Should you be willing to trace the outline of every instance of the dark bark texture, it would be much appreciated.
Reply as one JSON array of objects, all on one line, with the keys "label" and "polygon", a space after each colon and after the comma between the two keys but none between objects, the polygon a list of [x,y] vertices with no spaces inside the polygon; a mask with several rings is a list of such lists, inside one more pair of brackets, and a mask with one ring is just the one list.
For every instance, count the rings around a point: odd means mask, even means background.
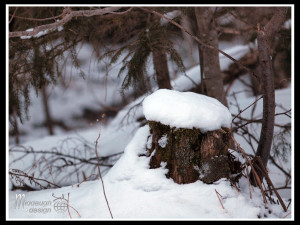
[{"label": "dark bark texture", "polygon": [[[151,141],[151,147],[147,150],[151,156],[150,163],[150,168],[156,168],[160,167],[162,162],[166,162],[166,167],[169,171],[167,175],[168,178],[172,178],[177,183],[182,184],[191,183],[200,180],[206,183],[212,183],[222,178],[229,178],[231,173],[229,156],[228,153],[228,146],[230,138],[230,130],[226,128],[220,130],[212,131],[205,133],[201,133],[199,129],[172,128],[158,122],[148,121],[152,138]],[[162,137],[166,142],[161,144]]]},{"label": "dark bark texture", "polygon": [[153,62],[156,74],[156,78],[159,89],[172,89],[170,81],[170,79],[167,61],[167,57],[166,53],[163,48],[159,49],[154,49],[152,53],[153,57]]},{"label": "dark bark texture", "polygon": [[[263,118],[261,132],[258,147],[256,153],[256,157],[260,157],[265,167],[267,166],[268,161],[270,154],[272,144],[274,128],[275,104],[274,76],[272,64],[270,50],[271,42],[274,36],[279,30],[285,20],[287,12],[287,8],[278,8],[270,20],[265,27],[258,31],[257,42],[258,42],[259,64],[261,71],[261,75],[260,77],[262,86],[263,96]],[[256,185],[252,173],[251,174],[252,184]],[[261,179],[262,182],[263,174],[257,171]]]},{"label": "dark bark texture", "polygon": [[[200,45],[202,58],[201,61],[202,69],[205,76],[204,80],[207,93],[208,96],[213,97],[219,100],[223,104],[227,106],[227,102],[224,90],[223,80],[221,74],[219,58],[219,53],[214,49],[206,47],[207,46]],[[211,8],[207,7],[195,7],[195,14],[197,22],[200,40],[207,44],[216,48],[218,48],[218,34],[216,29],[216,25],[213,16],[213,12]]]}]

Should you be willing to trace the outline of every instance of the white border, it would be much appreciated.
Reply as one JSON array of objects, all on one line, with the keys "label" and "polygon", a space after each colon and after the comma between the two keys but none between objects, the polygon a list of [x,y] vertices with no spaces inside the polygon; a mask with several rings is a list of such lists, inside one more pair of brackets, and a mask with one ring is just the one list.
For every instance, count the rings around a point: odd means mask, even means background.
[{"label": "white border", "polygon": [[[294,173],[295,172],[294,165],[294,126],[295,126],[293,118],[294,118],[294,49],[294,27],[295,13],[294,4],[264,4],[260,5],[250,4],[189,4],[185,5],[175,4],[67,4],[63,5],[51,4],[6,4],[6,18],[8,18],[9,11],[8,8],[15,6],[27,6],[55,7],[74,6],[72,7],[81,6],[133,6],[153,7],[155,6],[159,7],[168,6],[175,6],[200,7],[208,6],[241,7],[291,7],[291,56],[291,70],[292,74],[291,79],[291,106],[292,110],[291,129],[291,142],[292,146],[291,153],[291,158],[292,180],[291,178],[292,183],[291,196],[292,200],[291,205],[291,218],[283,219],[238,219],[234,218],[230,219],[183,219],[166,218],[162,218],[154,219],[156,218],[134,219],[112,219],[118,221],[129,221],[133,220],[140,221],[188,221],[220,221],[224,220],[229,221],[266,221],[287,221],[294,220],[294,205],[295,201],[294,192],[295,183],[294,178],[295,178]],[[53,218],[49,219],[35,218],[9,218],[9,190],[8,186],[9,181],[8,168],[9,162],[8,158],[9,142],[9,120],[8,116],[9,112],[8,101],[8,80],[9,72],[8,74],[9,63],[8,50],[9,30],[8,21],[7,19],[5,28],[6,30],[6,89],[6,136],[6,204],[6,220],[13,221],[33,220],[36,221],[54,221],[58,220],[77,221],[87,220],[98,221],[111,221],[111,219],[90,219],[86,218],[80,219],[73,219]]]}]

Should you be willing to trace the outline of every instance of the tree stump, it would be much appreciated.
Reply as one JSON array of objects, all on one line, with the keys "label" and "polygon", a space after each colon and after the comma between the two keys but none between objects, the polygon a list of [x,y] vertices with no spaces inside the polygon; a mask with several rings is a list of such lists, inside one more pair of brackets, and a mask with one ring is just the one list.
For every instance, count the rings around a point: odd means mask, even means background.
[{"label": "tree stump", "polygon": [[224,128],[218,130],[201,133],[200,130],[195,128],[191,129],[171,127],[154,121],[148,121],[151,135],[149,139],[148,138],[147,150],[150,156],[150,168],[156,168],[160,167],[162,162],[166,162],[166,167],[169,171],[167,175],[168,178],[172,178],[176,183],[181,184],[191,183],[200,180],[206,183],[212,183],[222,178],[229,178],[231,172],[228,148],[230,137],[230,129]]}]

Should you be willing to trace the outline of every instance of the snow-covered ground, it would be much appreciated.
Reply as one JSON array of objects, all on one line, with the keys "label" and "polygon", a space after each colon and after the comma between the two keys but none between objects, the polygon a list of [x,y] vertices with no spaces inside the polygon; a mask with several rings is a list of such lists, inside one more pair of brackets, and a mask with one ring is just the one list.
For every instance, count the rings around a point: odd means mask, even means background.
[{"label": "snow-covered ground", "polygon": [[[256,219],[259,215],[262,219],[265,216],[269,218],[282,218],[285,214],[280,205],[274,204],[265,209],[260,196],[260,190],[256,187],[252,192],[253,196],[251,200],[248,191],[247,181],[243,180],[240,193],[230,186],[230,182],[224,180],[220,180],[210,185],[205,184],[199,181],[191,184],[180,185],[175,183],[170,179],[166,179],[165,174],[168,171],[163,167],[156,169],[149,169],[149,157],[141,157],[138,155],[146,153],[145,144],[150,131],[147,125],[138,130],[133,138],[126,148],[124,154],[107,174],[104,178],[105,189],[109,204],[112,214],[115,219],[206,219],[222,219],[231,218]],[[69,195],[70,211],[72,218],[86,218],[109,219],[110,215],[104,198],[100,180],[82,183],[79,187],[75,185],[57,189],[46,190],[35,192],[10,192],[9,201],[10,207],[9,216],[13,218],[69,218],[68,210],[61,212],[57,212],[54,207],[55,199],[52,195],[59,197],[63,195],[66,200]],[[52,202],[44,207],[53,208],[45,213],[39,213],[35,212],[30,208],[41,208],[41,206],[32,206],[32,202],[38,202],[41,201],[48,201]],[[25,194],[25,200],[29,204],[25,204],[24,208],[15,208],[16,194]],[[218,199],[217,192],[222,196],[221,199],[224,209]],[[78,213],[73,208],[77,209]]]},{"label": "snow-covered ground", "polygon": [[[146,96],[142,96],[125,107],[111,120],[102,126],[98,148],[99,156],[106,156],[116,153],[124,152],[114,166],[104,174],[103,179],[108,202],[114,219],[194,219],[198,220],[209,219],[252,219],[265,218],[270,219],[293,218],[293,189],[285,189],[279,191],[287,206],[292,198],[291,205],[288,212],[284,212],[279,204],[268,204],[268,208],[265,208],[259,188],[252,189],[252,199],[250,199],[248,181],[244,178],[240,179],[239,193],[224,179],[209,185],[205,184],[200,181],[190,184],[180,185],[165,177],[167,170],[163,167],[156,169],[149,169],[149,158],[142,156],[145,152],[149,130],[147,125],[140,127],[136,119],[144,115],[141,103]],[[65,186],[61,188],[26,192],[7,190],[8,218],[13,219],[21,218],[42,219],[40,218],[59,219],[79,218],[90,219],[111,219],[110,215],[104,196],[100,180],[88,181],[84,182],[78,186],[84,177],[79,178],[74,174],[69,176],[70,170],[66,170],[62,172],[53,171],[56,185]],[[76,148],[76,152],[87,158],[96,156],[93,150],[85,151],[83,139],[93,147],[99,133],[99,123],[95,122],[92,127],[66,133],[62,131],[53,136],[37,134],[32,137],[25,137],[22,146],[30,146],[35,150],[46,151],[64,145],[60,149],[61,153]],[[67,91],[63,101],[59,94],[56,100],[68,103],[53,109],[53,114],[58,116],[63,115],[67,118],[71,115],[70,111],[77,111],[82,105],[76,105],[78,101],[91,106],[95,105],[96,100],[92,102],[83,101],[84,91],[78,94],[78,90],[86,90],[79,84],[77,91]],[[240,112],[234,105],[237,100],[242,110],[254,102],[255,98],[245,92],[245,85],[238,80],[233,83],[228,94],[229,111],[233,114]],[[171,82],[175,90],[180,91],[188,90],[194,84],[190,80],[199,83],[200,69],[198,65],[185,72],[191,78],[181,75]],[[22,159],[16,161],[22,154],[17,152],[9,153],[9,168],[19,169],[25,171],[31,170],[33,162],[40,159],[34,159],[29,155]],[[292,88],[288,88],[276,91],[276,103],[284,108],[288,109],[292,108]],[[284,186],[284,175],[270,162],[268,166],[271,179],[276,187]],[[225,51],[237,59],[244,55],[248,50],[248,46],[236,46]],[[251,146],[240,136],[236,135],[236,139],[247,152],[252,154]],[[263,102],[259,100],[253,114],[255,118],[261,116]],[[286,115],[276,116],[276,123],[283,124],[292,121]],[[283,163],[283,169],[290,170],[293,154],[288,154],[287,161]],[[220,57],[221,68],[226,69],[231,62],[222,55]],[[51,180],[51,174],[44,169],[43,174],[36,172],[35,177],[43,176],[46,180]],[[88,175],[98,172],[96,167],[90,168],[86,167],[81,169]],[[109,94],[102,92],[99,96],[106,96],[109,102],[117,94],[113,92]],[[16,205],[16,197],[25,200],[24,207]],[[253,132],[259,135],[260,125],[251,125]],[[251,118],[251,108],[240,115],[246,118]],[[69,196],[69,213],[63,203],[67,202]],[[285,111],[280,107],[276,107],[276,114]],[[248,76],[242,76],[243,82],[249,82]],[[36,112],[36,119],[40,118],[41,110]],[[18,149],[11,141],[9,148]],[[120,86],[115,86],[116,91]],[[285,217],[291,210],[291,214]],[[135,104],[139,105],[132,109]],[[71,95],[77,93],[75,97]],[[28,131],[30,123],[28,122]]]}]

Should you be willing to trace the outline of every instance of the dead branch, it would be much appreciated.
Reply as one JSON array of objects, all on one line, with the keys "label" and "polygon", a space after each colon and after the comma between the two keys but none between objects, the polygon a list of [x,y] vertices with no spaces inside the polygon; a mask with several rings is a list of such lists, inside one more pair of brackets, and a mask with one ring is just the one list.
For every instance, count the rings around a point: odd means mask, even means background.
[{"label": "dead branch", "polygon": [[264,191],[262,187],[262,183],[259,176],[258,175],[251,161],[247,156],[243,148],[241,148],[241,146],[237,142],[233,136],[232,134],[232,139],[236,145],[237,147],[243,155],[244,157],[248,162],[251,168],[252,173],[253,172],[255,180],[254,181],[256,185],[254,186],[257,186],[258,185],[261,191],[265,205],[267,206],[267,201]]},{"label": "dead branch", "polygon": [[[73,18],[80,17],[89,17],[97,15],[103,15],[113,13],[117,13],[114,11],[116,11],[122,8],[123,7],[108,7],[100,9],[92,10],[82,10],[74,11],[69,7],[67,7],[60,16],[61,20],[59,20],[53,23],[49,24],[41,25],[36,27],[31,31],[21,31],[9,32],[9,37],[11,37],[32,36],[36,35],[40,32],[48,30],[52,31],[72,20]],[[120,12],[118,13],[123,13],[131,11],[129,10],[128,10],[124,12]]]},{"label": "dead branch", "polygon": [[98,136],[95,142],[95,150],[96,156],[98,160],[98,171],[102,185],[103,192],[106,202],[108,208],[112,219],[113,219],[113,216],[109,205],[105,191],[104,183],[102,177],[100,169],[100,160],[98,156],[97,147],[97,145],[101,135],[101,131],[102,119],[104,119],[105,114],[102,114],[100,121],[99,135]]},{"label": "dead branch", "polygon": [[257,99],[251,104],[245,108],[246,109],[240,110],[240,111],[232,120],[233,123],[233,120],[237,118],[241,113],[245,111],[253,105],[257,103],[262,97],[261,95],[261,97]]},{"label": "dead branch", "polygon": [[222,209],[225,209],[219,196],[219,195],[222,196],[217,192],[216,188],[215,190],[216,194],[222,207]]},{"label": "dead branch", "polygon": [[12,15],[10,15],[11,17],[9,21],[9,25],[15,16],[16,17],[15,15],[17,10],[18,10],[18,7],[16,7]]},{"label": "dead branch", "polygon": [[270,159],[273,164],[287,176],[287,177],[291,178],[291,177],[290,173],[289,173],[282,168],[281,166],[276,163],[275,159],[271,156],[270,155]]},{"label": "dead branch", "polygon": [[281,197],[274,186],[271,180],[265,167],[264,166],[262,161],[260,157],[256,157],[257,161],[259,162],[260,166],[261,167],[263,171],[262,171],[269,186],[274,188],[272,190],[274,191],[276,195],[279,200],[279,201],[285,212],[287,211],[287,209]]},{"label": "dead branch", "polygon": [[[12,175],[10,176],[18,178],[20,177],[24,177],[28,179],[29,179],[30,182],[33,182],[38,185],[42,188],[45,189],[49,187],[46,187],[45,187],[38,182],[36,181],[42,181],[47,183],[49,185],[47,186],[51,185],[55,187],[60,188],[60,186],[53,183],[45,179],[39,178],[37,178],[33,176],[31,176],[24,172],[20,170],[16,169],[11,169],[11,171],[9,171],[9,175]],[[24,182],[24,178],[22,181]],[[18,181],[20,181],[19,179]]]}]

